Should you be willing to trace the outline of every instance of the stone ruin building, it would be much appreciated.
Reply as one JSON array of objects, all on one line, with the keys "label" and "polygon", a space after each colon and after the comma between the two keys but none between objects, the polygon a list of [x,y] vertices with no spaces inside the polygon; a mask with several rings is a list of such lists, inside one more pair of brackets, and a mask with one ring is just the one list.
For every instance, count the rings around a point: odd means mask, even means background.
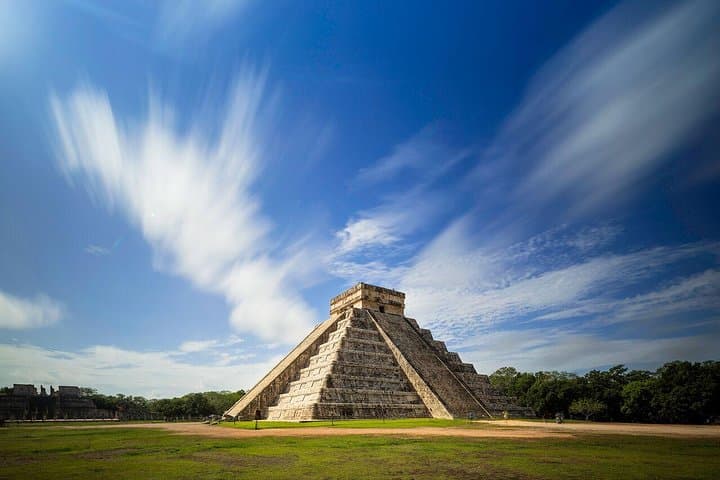
[{"label": "stone ruin building", "polygon": [[98,409],[92,400],[83,396],[80,388],[76,386],[59,386],[57,390],[50,386],[50,393],[46,391],[45,387],[41,385],[39,394],[34,384],[14,384],[10,393],[0,394],[0,420],[27,420],[62,419],[112,418],[114,413],[103,409]]},{"label": "stone ruin building", "polygon": [[487,375],[478,374],[472,364],[463,362],[457,353],[448,351],[444,342],[434,339],[430,331],[419,326],[416,320],[404,316],[404,293],[364,283],[360,283],[330,300],[330,318],[318,326],[243,397],[225,412],[225,416],[234,418],[302,421],[315,419],[423,417],[450,418],[497,417],[507,413],[512,416],[533,415],[531,410],[518,406],[512,398],[497,394],[491,386]]}]

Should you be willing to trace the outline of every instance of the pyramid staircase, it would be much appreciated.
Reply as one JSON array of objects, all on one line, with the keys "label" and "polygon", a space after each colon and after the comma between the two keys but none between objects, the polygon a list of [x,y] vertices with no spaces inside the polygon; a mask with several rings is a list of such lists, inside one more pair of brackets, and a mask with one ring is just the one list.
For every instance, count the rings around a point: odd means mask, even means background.
[{"label": "pyramid staircase", "polygon": [[343,313],[338,320],[336,330],[329,334],[327,341],[319,346],[317,354],[311,357],[306,367],[301,369],[295,380],[289,382],[286,392],[279,395],[276,405],[268,407],[268,420],[292,420],[342,418],[429,417],[428,410],[411,385],[369,316],[363,314],[361,310],[354,309]]}]

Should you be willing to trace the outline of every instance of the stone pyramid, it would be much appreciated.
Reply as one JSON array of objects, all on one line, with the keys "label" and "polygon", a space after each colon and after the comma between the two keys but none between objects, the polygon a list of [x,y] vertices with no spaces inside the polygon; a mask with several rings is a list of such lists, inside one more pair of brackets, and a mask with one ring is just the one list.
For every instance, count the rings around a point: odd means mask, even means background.
[{"label": "stone pyramid", "polygon": [[318,326],[253,388],[226,412],[225,416],[252,419],[257,415],[264,419],[297,421],[336,418],[389,418],[412,417],[456,418],[497,416],[507,412],[511,415],[527,415],[533,412],[516,405],[513,399],[499,395],[493,390],[486,375],[479,375],[471,364],[463,363],[457,353],[449,352],[442,341],[434,340],[429,330],[420,328],[415,320],[404,316],[404,294],[394,290],[360,283],[331,300],[331,317]]}]

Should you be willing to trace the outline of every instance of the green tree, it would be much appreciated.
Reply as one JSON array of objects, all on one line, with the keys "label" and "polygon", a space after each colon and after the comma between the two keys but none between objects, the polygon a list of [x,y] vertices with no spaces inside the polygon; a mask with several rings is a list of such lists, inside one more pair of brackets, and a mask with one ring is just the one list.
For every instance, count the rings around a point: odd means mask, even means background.
[{"label": "green tree", "polygon": [[652,406],[652,400],[657,388],[657,382],[652,378],[632,381],[623,387],[622,393],[623,403],[620,411],[631,421],[649,422],[654,420],[654,414]]},{"label": "green tree", "polygon": [[504,395],[511,395],[516,378],[519,373],[514,367],[502,367],[490,375],[489,378],[491,384],[495,390]]},{"label": "green tree", "polygon": [[526,405],[534,409],[536,414],[545,418],[550,417],[560,412],[567,413],[572,400],[577,397],[577,390],[578,380],[576,375],[568,372],[539,372],[535,374],[535,380],[525,396]]},{"label": "green tree", "polygon": [[573,401],[570,405],[569,412],[576,415],[583,415],[586,421],[590,419],[592,416],[604,413],[607,408],[605,404],[597,400],[590,398],[581,398]]},{"label": "green tree", "polygon": [[584,376],[586,396],[603,403],[607,407],[604,418],[614,421],[620,420],[623,416],[621,410],[623,403],[622,391],[627,382],[625,375],[628,369],[622,365],[617,365],[606,371],[592,370]]},{"label": "green tree", "polygon": [[183,397],[185,404],[185,414],[194,417],[206,416],[211,414],[211,408],[206,396],[201,393],[192,393]]},{"label": "green tree", "polygon": [[685,361],[674,361],[666,364],[657,371],[657,383],[651,403],[652,407],[660,421],[674,423],[705,423],[718,416],[718,392],[720,381],[718,370],[718,362],[693,363]]}]

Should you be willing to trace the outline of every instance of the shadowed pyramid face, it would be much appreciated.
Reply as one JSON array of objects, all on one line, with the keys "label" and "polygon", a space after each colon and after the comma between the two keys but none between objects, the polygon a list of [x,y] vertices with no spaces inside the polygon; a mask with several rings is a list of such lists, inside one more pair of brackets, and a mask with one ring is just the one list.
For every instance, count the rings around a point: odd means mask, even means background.
[{"label": "shadowed pyramid face", "polygon": [[404,315],[404,308],[405,294],[401,292],[394,290],[364,283],[359,283],[333,298],[330,303],[330,312],[331,316],[336,316],[345,311],[352,308],[365,309],[391,314],[400,315]]}]

